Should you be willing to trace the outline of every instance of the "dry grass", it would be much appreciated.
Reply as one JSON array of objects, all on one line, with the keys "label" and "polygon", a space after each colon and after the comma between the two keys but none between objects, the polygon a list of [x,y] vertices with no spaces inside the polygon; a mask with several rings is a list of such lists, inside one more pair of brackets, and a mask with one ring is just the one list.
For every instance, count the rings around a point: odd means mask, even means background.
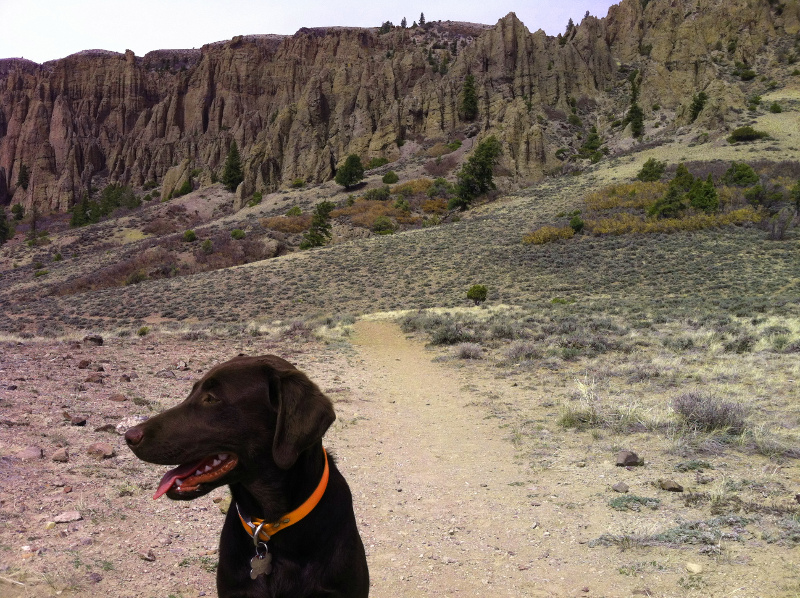
[{"label": "dry grass", "polygon": [[280,216],[265,218],[260,221],[262,226],[265,228],[287,233],[300,233],[308,230],[311,224],[312,214],[302,214],[298,216]]},{"label": "dry grass", "polygon": [[574,230],[568,226],[558,227],[546,225],[538,229],[523,237],[523,243],[530,244],[539,245],[552,242],[559,240],[564,240],[571,239],[574,235]]}]

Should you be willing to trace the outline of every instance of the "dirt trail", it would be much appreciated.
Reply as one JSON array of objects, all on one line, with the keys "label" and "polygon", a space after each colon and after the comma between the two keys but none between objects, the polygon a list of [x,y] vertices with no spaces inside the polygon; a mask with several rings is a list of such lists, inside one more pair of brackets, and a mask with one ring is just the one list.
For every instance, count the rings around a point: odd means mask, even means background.
[{"label": "dirt trail", "polygon": [[[422,344],[407,338],[395,324],[382,321],[363,321],[357,324],[354,345],[361,363],[354,368],[357,406],[353,425],[339,429],[350,445],[362,445],[363,463],[356,466],[351,458],[347,463],[370,560],[373,583],[372,596],[435,596],[455,594],[465,596],[551,596],[536,589],[533,562],[537,535],[541,535],[523,484],[524,470],[515,464],[515,452],[496,420],[487,420],[482,408],[466,404],[475,398],[473,392],[461,390],[467,381],[457,369],[436,363]],[[368,424],[358,426],[359,418],[369,419]]]}]

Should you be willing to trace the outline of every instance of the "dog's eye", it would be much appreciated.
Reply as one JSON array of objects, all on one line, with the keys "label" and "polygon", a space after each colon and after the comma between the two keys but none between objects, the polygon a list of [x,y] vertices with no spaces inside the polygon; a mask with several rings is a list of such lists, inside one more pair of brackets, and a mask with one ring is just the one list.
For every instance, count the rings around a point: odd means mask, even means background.
[{"label": "dog's eye", "polygon": [[205,395],[202,400],[203,405],[204,404],[211,405],[220,403],[220,400],[216,397],[212,395]]}]

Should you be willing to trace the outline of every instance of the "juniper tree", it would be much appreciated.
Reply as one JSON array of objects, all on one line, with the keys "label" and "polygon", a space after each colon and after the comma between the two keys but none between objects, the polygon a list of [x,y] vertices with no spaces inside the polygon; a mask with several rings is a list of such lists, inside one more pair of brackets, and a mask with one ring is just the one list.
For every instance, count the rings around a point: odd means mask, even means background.
[{"label": "juniper tree", "polygon": [[10,237],[10,228],[4,207],[0,207],[0,245],[4,244]]},{"label": "juniper tree", "polygon": [[325,245],[331,236],[330,214],[336,205],[332,202],[326,201],[322,201],[315,207],[309,231],[304,235],[303,240],[300,245],[301,250]]},{"label": "juniper tree", "polygon": [[501,145],[495,136],[490,136],[479,144],[473,153],[457,174],[456,196],[450,199],[448,205],[450,209],[458,208],[465,211],[474,199],[490,190],[496,188],[493,179],[493,169],[501,152]]},{"label": "juniper tree", "polygon": [[337,170],[334,181],[338,184],[343,186],[348,189],[355,185],[364,178],[364,169],[359,156],[355,154],[350,154],[346,160],[344,165]]}]

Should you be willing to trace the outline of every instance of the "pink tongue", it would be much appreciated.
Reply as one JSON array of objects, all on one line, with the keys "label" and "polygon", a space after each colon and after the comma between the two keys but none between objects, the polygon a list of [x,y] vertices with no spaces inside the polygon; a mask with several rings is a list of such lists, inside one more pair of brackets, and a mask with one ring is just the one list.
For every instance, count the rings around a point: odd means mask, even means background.
[{"label": "pink tongue", "polygon": [[164,495],[173,485],[174,481],[178,479],[187,477],[196,471],[205,459],[201,459],[200,461],[181,465],[169,471],[163,476],[158,488],[152,499],[157,499]]}]

